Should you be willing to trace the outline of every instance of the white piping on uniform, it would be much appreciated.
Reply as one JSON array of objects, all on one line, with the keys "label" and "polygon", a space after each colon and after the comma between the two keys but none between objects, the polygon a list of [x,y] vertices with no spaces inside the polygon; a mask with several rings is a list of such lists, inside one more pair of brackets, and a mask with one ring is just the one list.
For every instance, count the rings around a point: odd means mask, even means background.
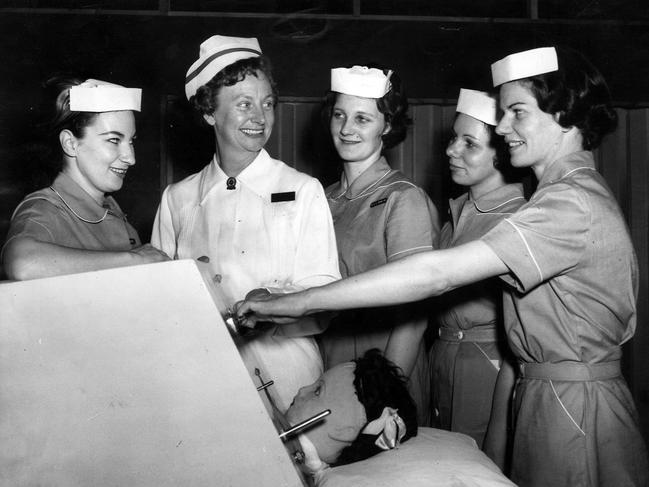
[{"label": "white piping on uniform", "polygon": [[517,228],[515,224],[508,219],[506,217],[504,220],[512,226],[520,236],[533,262],[536,267],[542,282],[544,279],[543,274],[524,236],[521,231]]},{"label": "white piping on uniform", "polygon": [[102,218],[98,220],[94,221],[89,220],[85,219],[75,212],[75,210],[69,205],[58,191],[52,187],[49,188],[62,200],[62,201],[67,208],[79,219],[87,223],[94,224],[100,223],[101,222],[105,219],[108,214],[108,210],[106,209],[104,214]]},{"label": "white piping on uniform", "polygon": [[388,259],[390,258],[406,252],[422,250],[429,249],[433,249],[433,245],[429,245],[425,246],[420,246],[408,249],[405,249],[400,251],[393,254],[388,255]]},{"label": "white piping on uniform", "polygon": [[563,179],[571,174],[576,171],[583,169],[591,170],[596,171],[596,169],[591,167],[585,166],[581,166],[583,167],[578,167],[571,170],[562,176],[561,175],[561,179]]},{"label": "white piping on uniform", "polygon": [[564,411],[578,430],[580,431],[583,436],[586,436],[585,432],[583,431],[568,411],[559,397],[555,388],[552,380],[549,380],[550,385],[555,396]]},{"label": "white piping on uniform", "polygon": [[[491,212],[494,210],[511,202],[520,199],[524,199],[524,197],[522,196],[518,196],[510,199],[498,204],[497,205],[490,208],[484,209],[480,208],[480,206],[474,200],[474,205],[477,210],[482,213]],[[497,213],[500,214],[511,214],[511,212],[506,212],[508,213]]]}]

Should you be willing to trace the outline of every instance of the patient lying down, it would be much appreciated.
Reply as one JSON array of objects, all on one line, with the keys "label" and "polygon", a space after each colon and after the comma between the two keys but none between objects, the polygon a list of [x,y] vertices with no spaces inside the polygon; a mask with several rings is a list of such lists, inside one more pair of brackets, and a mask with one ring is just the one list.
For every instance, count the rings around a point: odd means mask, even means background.
[{"label": "patient lying down", "polygon": [[335,466],[347,464],[368,458],[382,451],[397,447],[402,442],[417,434],[417,417],[415,404],[408,392],[405,378],[398,367],[384,357],[377,348],[366,352],[364,356],[351,362],[340,364],[326,371],[314,384],[301,388],[287,412],[286,417],[291,424],[295,424],[329,408],[332,413],[322,422],[305,431],[299,438],[305,455],[304,469],[309,473],[315,473],[330,465]]}]

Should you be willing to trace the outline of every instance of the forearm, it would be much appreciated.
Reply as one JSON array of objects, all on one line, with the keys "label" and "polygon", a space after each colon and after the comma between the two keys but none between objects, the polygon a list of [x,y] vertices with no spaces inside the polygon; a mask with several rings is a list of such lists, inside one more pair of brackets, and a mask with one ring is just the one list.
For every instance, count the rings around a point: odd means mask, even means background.
[{"label": "forearm", "polygon": [[395,317],[395,325],[389,338],[385,351],[385,356],[398,365],[406,376],[410,376],[415,365],[423,338],[425,332],[428,325],[428,320],[423,308],[423,303],[415,303],[407,305],[400,306]]},{"label": "forearm", "polygon": [[36,240],[31,238],[20,238],[10,241],[4,252],[4,265],[8,279],[19,280],[24,280],[48,277],[132,265],[139,263],[137,256],[129,252],[111,252],[74,249]]},{"label": "forearm", "polygon": [[237,313],[241,319],[254,321],[271,320],[277,322],[286,322],[286,318],[319,312],[369,307],[386,306],[421,300],[430,296],[438,295],[460,286],[507,272],[507,267],[487,245],[477,240],[461,246],[443,250],[418,253],[366,272],[324,286],[314,287],[298,293],[285,295],[275,295],[260,299],[247,300],[237,305]]},{"label": "forearm", "polygon": [[509,436],[508,433],[508,427],[510,420],[511,402],[513,398],[513,393],[516,377],[514,367],[510,361],[504,360],[499,371],[497,380],[494,389],[492,408],[488,427],[483,446],[485,452],[504,472],[507,468],[507,457]]},{"label": "forearm", "polygon": [[309,313],[324,310],[347,309],[400,304],[439,295],[458,287],[504,273],[508,270],[504,264],[487,245],[480,241],[475,241],[453,248],[414,254],[364,273],[355,275],[343,280],[325,286],[312,288],[304,292],[304,301],[305,311]]}]

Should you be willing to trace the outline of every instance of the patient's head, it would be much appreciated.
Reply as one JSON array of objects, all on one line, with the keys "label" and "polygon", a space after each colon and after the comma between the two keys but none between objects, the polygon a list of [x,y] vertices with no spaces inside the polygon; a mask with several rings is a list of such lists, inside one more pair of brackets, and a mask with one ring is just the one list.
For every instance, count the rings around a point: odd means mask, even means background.
[{"label": "patient's head", "polygon": [[313,444],[321,460],[331,464],[344,464],[363,459],[383,450],[374,444],[375,435],[368,441],[367,435],[360,435],[367,424],[382,416],[386,407],[398,410],[398,414],[405,422],[406,432],[402,442],[417,433],[416,407],[407,389],[407,379],[402,375],[401,370],[383,356],[379,350],[373,349],[357,360],[338,365],[328,370],[314,384],[301,388],[287,412],[287,418],[293,425],[329,408],[332,413],[320,423],[305,431],[305,435]]}]

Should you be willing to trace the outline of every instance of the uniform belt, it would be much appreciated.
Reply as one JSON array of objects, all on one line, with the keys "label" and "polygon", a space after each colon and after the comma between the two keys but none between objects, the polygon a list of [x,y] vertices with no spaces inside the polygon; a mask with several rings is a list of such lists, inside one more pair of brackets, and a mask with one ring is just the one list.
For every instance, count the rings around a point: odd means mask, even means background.
[{"label": "uniform belt", "polygon": [[499,340],[498,331],[496,327],[478,327],[466,330],[458,330],[445,327],[439,327],[438,334],[441,340],[455,342],[460,342],[464,341],[469,342],[495,342]]},{"label": "uniform belt", "polygon": [[519,362],[519,371],[522,378],[537,379],[544,379],[560,381],[594,381],[611,379],[621,376],[620,360],[607,362],[597,363],[591,364],[580,362],[542,363],[535,363]]}]

